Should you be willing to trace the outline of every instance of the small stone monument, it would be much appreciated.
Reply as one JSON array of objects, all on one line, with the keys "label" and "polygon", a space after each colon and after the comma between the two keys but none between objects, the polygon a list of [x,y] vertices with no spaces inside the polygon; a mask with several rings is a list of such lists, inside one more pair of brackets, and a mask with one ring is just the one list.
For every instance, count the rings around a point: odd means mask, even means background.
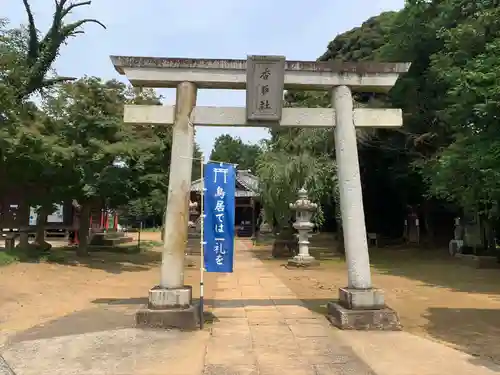
[{"label": "small stone monument", "polygon": [[264,209],[261,209],[260,213],[261,223],[259,227],[259,234],[270,234],[272,233],[272,229],[268,222],[266,220],[265,216]]},{"label": "small stone monument", "polygon": [[314,212],[315,212],[319,206],[308,199],[307,189],[303,188],[298,191],[298,198],[295,203],[290,203],[290,208],[296,212],[296,219],[293,226],[298,232],[298,239],[299,253],[288,261],[288,266],[301,267],[306,267],[315,266],[319,264],[317,260],[309,254],[309,233],[315,225],[310,221]]}]

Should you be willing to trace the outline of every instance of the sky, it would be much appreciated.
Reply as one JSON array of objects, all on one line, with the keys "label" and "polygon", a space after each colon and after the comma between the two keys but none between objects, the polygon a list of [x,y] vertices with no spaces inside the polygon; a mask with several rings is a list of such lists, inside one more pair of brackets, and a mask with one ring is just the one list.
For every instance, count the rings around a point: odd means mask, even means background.
[{"label": "sky", "polygon": [[[326,51],[327,45],[335,36],[360,25],[368,18],[388,10],[397,10],[403,7],[404,0],[197,0],[93,0],[91,5],[79,8],[67,19],[96,18],[107,26],[106,31],[94,23],[85,25],[85,34],[79,35],[62,48],[60,56],[54,65],[57,73],[63,76],[80,77],[85,75],[126,81],[126,77],[118,75],[109,59],[110,55],[203,58],[229,58],[246,59],[247,55],[282,55],[291,60],[315,60]],[[205,154],[209,155],[215,139],[222,134],[238,135],[245,143],[255,143],[269,135],[266,129],[226,127],[199,127],[196,131],[196,140]],[[197,105],[245,107],[245,91],[213,90],[199,90]],[[38,30],[45,33],[52,19],[54,0],[30,0]],[[21,0],[1,0],[0,17],[7,17],[13,26],[28,22]],[[164,104],[175,105],[175,91],[171,89],[157,90],[165,97]]]}]

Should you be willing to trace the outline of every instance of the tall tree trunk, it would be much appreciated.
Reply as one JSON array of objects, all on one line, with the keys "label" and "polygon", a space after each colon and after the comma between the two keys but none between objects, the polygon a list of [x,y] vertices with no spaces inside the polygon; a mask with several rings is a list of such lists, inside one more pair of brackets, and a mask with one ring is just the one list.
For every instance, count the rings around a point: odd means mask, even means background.
[{"label": "tall tree trunk", "polygon": [[45,227],[47,220],[48,213],[48,209],[43,206],[38,210],[37,214],[36,227],[35,242],[37,243],[41,243],[45,242]]},{"label": "tall tree trunk", "polygon": [[78,243],[77,254],[79,256],[88,256],[89,231],[90,227],[90,215],[91,207],[90,202],[83,202],[81,205],[80,218],[79,222],[78,235],[79,245]]},{"label": "tall tree trunk", "polygon": [[485,217],[483,217],[480,221],[482,227],[484,228],[483,233],[483,239],[484,247],[487,252],[494,251],[495,251],[495,235],[491,220]]},{"label": "tall tree trunk", "polygon": [[423,219],[426,233],[427,245],[430,247],[434,247],[435,243],[434,231],[434,227],[432,221],[432,202],[428,200],[425,200],[423,204]]},{"label": "tall tree trunk", "polygon": [[47,221],[47,217],[50,213],[52,205],[48,206],[41,206],[38,212],[36,224],[35,244],[38,249],[42,251],[46,251],[50,249],[51,245],[45,241],[45,229]]},{"label": "tall tree trunk", "polygon": [[29,244],[29,234],[26,228],[26,231],[24,231],[20,233],[20,237],[19,248],[24,249],[28,248]]}]

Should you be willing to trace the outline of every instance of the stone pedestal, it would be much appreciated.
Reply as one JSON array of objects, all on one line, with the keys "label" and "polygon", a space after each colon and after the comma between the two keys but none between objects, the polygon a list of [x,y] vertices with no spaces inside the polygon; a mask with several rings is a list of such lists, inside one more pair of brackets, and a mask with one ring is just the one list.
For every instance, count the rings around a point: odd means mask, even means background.
[{"label": "stone pedestal", "polygon": [[385,305],[384,297],[382,291],[378,289],[365,289],[339,288],[339,300],[330,302],[327,305],[328,317],[332,324],[340,329],[351,330],[400,330],[401,327],[397,313]]},{"label": "stone pedestal", "polygon": [[178,288],[164,288],[157,286],[149,291],[149,300],[148,305],[141,309],[136,314],[136,324],[140,327],[165,328],[175,328],[183,330],[194,330],[198,328],[199,316],[198,310],[192,304],[192,290],[191,286],[185,286]]},{"label": "stone pedestal", "polygon": [[303,255],[299,254],[288,260],[287,266],[290,267],[294,267],[301,268],[299,267],[308,268],[315,267],[319,266],[320,262],[313,257],[314,256],[308,255]]}]

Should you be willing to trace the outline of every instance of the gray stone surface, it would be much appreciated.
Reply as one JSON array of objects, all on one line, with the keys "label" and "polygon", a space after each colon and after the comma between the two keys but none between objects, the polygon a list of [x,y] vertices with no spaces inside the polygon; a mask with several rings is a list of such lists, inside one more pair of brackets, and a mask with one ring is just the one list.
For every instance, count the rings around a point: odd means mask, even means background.
[{"label": "gray stone surface", "polygon": [[346,330],[388,330],[393,331],[402,329],[401,327],[397,313],[393,310],[387,307],[380,309],[371,310],[365,309],[348,309],[337,302],[330,302],[327,304],[328,318],[333,325],[341,329]]},{"label": "gray stone surface", "polygon": [[191,306],[192,298],[192,286],[186,286],[179,288],[163,288],[159,286],[156,286],[149,291],[149,298],[148,309],[157,309],[188,308]]},{"label": "gray stone surface", "polygon": [[368,289],[339,288],[339,303],[343,306],[348,309],[367,309],[372,310],[385,308],[384,296],[382,290],[373,288]]},{"label": "gray stone surface", "polygon": [[186,332],[159,330],[148,330],[129,328],[123,329],[93,332],[78,335],[60,336],[47,339],[30,340],[17,343],[8,347],[2,355],[17,375],[38,375],[42,374],[61,375],[158,375],[167,373],[171,375],[198,375],[202,373],[206,342],[208,338],[208,332]]},{"label": "gray stone surface", "polygon": [[194,330],[198,329],[199,319],[198,307],[192,306],[186,308],[158,309],[150,309],[146,307],[137,311],[136,316],[136,325],[139,327],[145,327],[169,329],[176,328],[182,330]]},{"label": "gray stone surface", "polygon": [[[124,68],[183,69],[220,69],[243,70],[247,70],[247,60],[194,58],[182,58],[156,57],[158,58],[135,56],[110,56],[111,60],[117,71],[121,74],[125,74]],[[289,60],[285,62],[285,70],[290,71],[300,71],[330,73],[330,72],[367,74],[372,73],[376,74],[391,73],[406,73],[410,67],[410,63],[364,62],[334,61],[301,61]]]},{"label": "gray stone surface", "polygon": [[247,119],[250,121],[279,122],[282,114],[285,66],[285,56],[248,56],[246,67],[247,71],[246,99]]},{"label": "gray stone surface", "polygon": [[220,320],[213,325],[212,334],[207,344],[207,354],[205,358],[205,375],[226,374],[292,375],[345,374],[359,375],[373,374],[372,370],[346,345],[335,336],[335,330],[323,316],[308,309],[300,299],[257,259],[241,241],[235,255],[235,273],[221,275],[217,281],[215,300],[232,302],[214,308],[212,312]]}]

